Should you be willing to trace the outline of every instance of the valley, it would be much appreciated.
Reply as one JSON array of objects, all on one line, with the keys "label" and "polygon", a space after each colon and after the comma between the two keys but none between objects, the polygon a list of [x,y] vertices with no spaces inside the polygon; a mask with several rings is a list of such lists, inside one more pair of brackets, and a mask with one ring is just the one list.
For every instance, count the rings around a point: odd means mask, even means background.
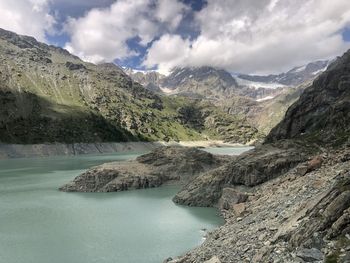
[{"label": "valley", "polygon": [[22,0],[15,3],[0,0],[0,196],[0,263],[95,263],[156,263],[350,263],[350,48],[350,3],[344,0],[324,1],[224,1],[136,0],[76,1]]}]

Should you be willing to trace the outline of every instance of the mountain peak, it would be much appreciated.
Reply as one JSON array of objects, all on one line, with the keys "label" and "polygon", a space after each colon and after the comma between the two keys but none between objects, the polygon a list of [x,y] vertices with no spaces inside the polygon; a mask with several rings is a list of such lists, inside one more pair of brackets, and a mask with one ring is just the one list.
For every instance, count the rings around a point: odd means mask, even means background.
[{"label": "mountain peak", "polygon": [[273,74],[267,76],[253,75],[245,75],[247,74],[238,75],[239,78],[242,79],[255,82],[268,83],[274,83],[281,84],[287,86],[297,86],[302,84],[315,78],[317,75],[326,70],[330,62],[329,60],[320,60],[318,61],[310,62],[308,64],[296,67],[284,73],[278,74],[273,75]]}]

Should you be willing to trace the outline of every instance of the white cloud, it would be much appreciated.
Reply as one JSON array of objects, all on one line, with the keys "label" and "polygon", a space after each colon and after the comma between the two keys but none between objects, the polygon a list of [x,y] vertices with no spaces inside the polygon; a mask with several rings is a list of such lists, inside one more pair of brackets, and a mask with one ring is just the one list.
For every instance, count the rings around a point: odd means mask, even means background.
[{"label": "white cloud", "polygon": [[50,14],[49,5],[49,0],[18,0],[14,1],[4,0],[0,0],[0,27],[7,30],[13,31],[19,34],[23,34],[32,36],[36,38],[41,41],[45,41],[45,33],[52,32],[55,22],[55,18]]},{"label": "white cloud", "polygon": [[86,16],[77,19],[71,18],[67,26],[68,31],[71,35],[71,42],[66,45],[67,50],[80,56],[84,59],[93,62],[111,61],[117,58],[123,58],[136,54],[128,48],[126,41],[132,37],[140,36],[141,42],[145,44],[152,40],[157,30],[156,26],[153,22],[149,20],[147,12],[149,8],[150,1],[146,0],[121,0],[104,9],[93,9],[86,14]]},{"label": "white cloud", "polygon": [[190,41],[182,39],[179,35],[174,35],[164,34],[159,40],[154,43],[148,53],[148,59],[144,62],[144,66],[146,66],[150,68],[158,65],[158,71],[163,74],[167,75],[172,68],[178,65],[184,64],[188,53],[190,52]]},{"label": "white cloud", "polygon": [[169,25],[170,29],[176,29],[181,21],[185,12],[189,10],[189,8],[184,4],[180,2],[172,0],[158,0],[155,15],[158,20],[163,23],[167,23]]},{"label": "white cloud", "polygon": [[66,27],[71,37],[71,41],[65,46],[69,51],[81,57],[86,60],[96,63],[107,61],[112,61],[117,58],[120,59],[136,55],[136,52],[130,49],[126,41],[138,36],[140,39],[140,44],[145,46],[150,42],[164,30],[174,30],[178,25],[182,18],[182,14],[186,9],[185,5],[175,0],[118,0],[108,8],[102,9],[92,9],[83,17],[75,19],[71,17]]},{"label": "white cloud", "polygon": [[157,53],[158,48],[166,46],[165,40],[172,42],[176,40],[176,35],[168,35],[166,39],[161,39],[153,43],[144,62],[145,65],[151,65],[158,64],[160,68],[166,68],[170,65],[187,66],[199,66],[208,65],[220,67],[233,71],[262,73],[283,71],[293,66],[317,59],[335,57],[350,47],[349,43],[344,43],[340,31],[350,22],[350,1],[346,0],[224,0],[208,0],[208,5],[196,14],[196,21],[200,29],[200,35],[191,42],[183,40],[187,45],[178,49],[174,60],[166,60]]}]

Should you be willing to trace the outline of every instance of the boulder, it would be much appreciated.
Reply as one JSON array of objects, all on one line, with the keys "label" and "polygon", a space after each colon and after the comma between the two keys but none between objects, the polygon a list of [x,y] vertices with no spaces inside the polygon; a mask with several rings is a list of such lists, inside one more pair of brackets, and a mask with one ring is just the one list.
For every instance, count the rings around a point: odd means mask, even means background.
[{"label": "boulder", "polygon": [[213,256],[212,258],[204,262],[205,263],[221,263],[220,259],[216,256]]},{"label": "boulder", "polygon": [[246,208],[245,204],[244,203],[240,203],[238,204],[234,204],[232,207],[233,210],[235,215],[238,217],[242,215],[245,212]]},{"label": "boulder", "polygon": [[222,192],[222,195],[219,201],[219,208],[224,210],[228,210],[233,206],[231,205],[242,203],[247,201],[249,195],[247,193],[243,192],[242,192],[236,188],[224,188]]},{"label": "boulder", "polygon": [[319,168],[320,168],[323,162],[323,158],[321,156],[317,156],[313,158],[308,162],[307,167],[307,172],[310,172]]},{"label": "boulder", "polygon": [[296,256],[302,259],[306,262],[322,261],[323,259],[323,255],[321,251],[315,248],[308,249],[306,248],[302,248],[297,251]]}]

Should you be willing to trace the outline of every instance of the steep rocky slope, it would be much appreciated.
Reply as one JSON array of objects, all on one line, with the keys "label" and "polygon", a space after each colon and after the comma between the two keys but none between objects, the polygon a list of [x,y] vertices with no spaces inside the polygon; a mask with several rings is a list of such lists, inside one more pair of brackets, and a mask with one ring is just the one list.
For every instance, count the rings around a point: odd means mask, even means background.
[{"label": "steep rocky slope", "polygon": [[162,91],[160,88],[162,81],[165,77],[165,75],[163,75],[157,72],[153,71],[136,71],[130,68],[124,68],[124,70],[134,81],[139,83],[145,87],[145,88],[154,92],[158,92],[161,93]]},{"label": "steep rocky slope", "polygon": [[349,248],[350,242],[348,213],[349,209],[349,193],[350,163],[349,152],[345,150],[326,152],[322,154],[322,162],[315,166],[315,161],[302,163],[278,177],[260,185],[253,187],[231,186],[225,189],[219,203],[221,211],[226,221],[225,225],[207,234],[205,242],[197,248],[176,259],[165,261],[173,263],[206,263],[213,262],[220,263],[243,262],[263,263],[274,262],[302,263],[307,262],[324,262],[328,263],[347,262],[350,257]]},{"label": "steep rocky slope", "polygon": [[[61,48],[50,46],[37,42],[34,38],[18,35],[14,33],[0,29],[0,103],[5,106],[0,108],[0,141],[11,143],[72,142],[130,141],[141,140],[194,140],[206,138],[213,132],[205,128],[197,130],[181,123],[178,109],[189,103],[186,99],[182,99],[163,97],[144,88],[125,74],[123,70],[113,64],[106,64],[96,65],[84,62]],[[222,116],[229,115],[222,111],[216,109],[214,114]],[[252,128],[254,136],[247,141],[254,140],[256,129]],[[248,125],[242,117],[239,122]],[[222,139],[218,133],[216,139]],[[231,130],[233,136],[235,131]]]},{"label": "steep rocky slope", "polygon": [[249,98],[241,96],[232,97],[215,103],[217,106],[223,108],[227,112],[232,115],[238,115],[245,116],[247,120],[250,124],[258,129],[261,134],[267,135],[271,130],[274,127],[282,120],[286,112],[291,105],[296,101],[297,101],[300,95],[307,86],[311,85],[311,83],[306,83],[294,88],[289,88],[284,90],[278,95],[273,98],[268,99],[259,101]]},{"label": "steep rocky slope", "polygon": [[188,96],[196,97],[200,97],[208,99],[218,99],[222,98],[226,96],[231,96],[237,91],[238,85],[234,78],[233,78],[231,74],[224,70],[211,67],[195,67],[191,68],[176,68],[172,71],[170,75],[163,79],[161,85],[167,89],[174,90],[178,93]]},{"label": "steep rocky slope", "polygon": [[272,130],[267,139],[267,142],[272,142],[282,138],[287,139],[296,138],[300,137],[320,143],[340,144],[349,139],[350,124],[350,53],[349,51],[329,66],[327,71],[314,81],[313,85],[305,90],[298,101],[289,108],[284,119]]}]

